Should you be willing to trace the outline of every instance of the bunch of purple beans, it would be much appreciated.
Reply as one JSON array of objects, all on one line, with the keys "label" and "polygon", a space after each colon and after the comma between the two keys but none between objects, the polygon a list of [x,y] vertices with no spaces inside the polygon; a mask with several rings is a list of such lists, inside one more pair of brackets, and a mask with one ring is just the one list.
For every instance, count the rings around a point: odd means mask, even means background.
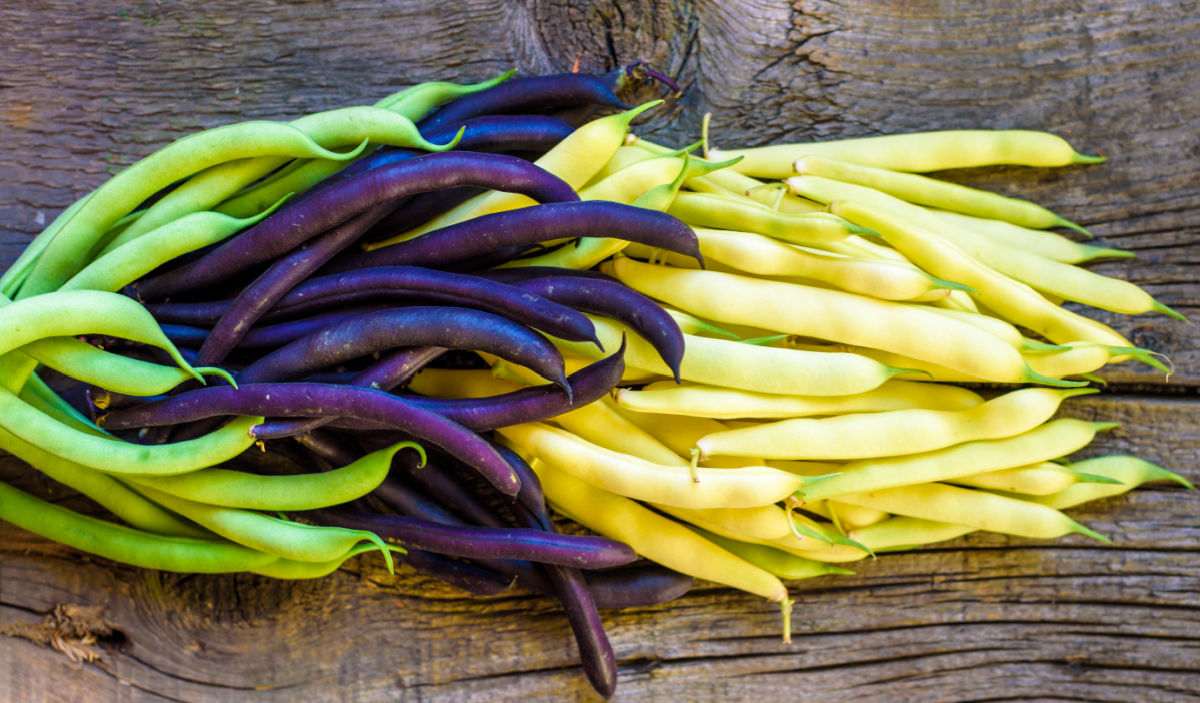
[{"label": "bunch of purple beans", "polygon": [[[608,395],[622,378],[624,345],[570,374],[552,338],[601,345],[588,313],[618,319],[649,341],[677,376],[685,339],[675,319],[651,300],[600,273],[538,266],[503,266],[600,236],[645,244],[699,260],[699,245],[691,228],[645,201],[581,200],[577,191],[604,166],[642,110],[622,102],[616,91],[658,81],[676,93],[674,82],[640,63],[608,73],[499,78],[470,86],[422,83],[365,109],[332,110],[290,123],[306,132],[302,147],[280,146],[279,123],[243,123],[185,138],[135,164],[63,214],[0,281],[14,320],[35,301],[108,306],[118,291],[144,305],[168,340],[158,345],[97,323],[60,321],[29,352],[29,366],[10,370],[22,397],[81,433],[108,434],[104,458],[51,455],[16,435],[0,446],[94,499],[136,529],[64,510],[5,485],[0,518],[79,548],[136,565],[179,571],[251,571],[286,578],[323,576],[353,555],[379,547],[417,569],[473,593],[494,594],[516,585],[559,598],[570,620],[590,682],[604,696],[616,689],[615,659],[596,609],[661,603],[687,592],[691,578],[638,559],[628,546],[602,537],[557,534],[535,475],[523,459],[489,435],[496,427],[548,419]],[[546,382],[499,395],[449,399],[419,395],[405,386],[426,367],[487,368],[480,354],[524,367]],[[150,395],[68,361],[70,351],[96,362],[154,365],[173,360],[192,378]],[[526,199],[520,209],[484,208],[435,226],[487,192]],[[145,515],[160,508],[187,519],[184,526],[155,535]],[[261,418],[229,448],[232,418]],[[433,231],[383,247],[366,246],[423,226]],[[106,473],[106,462],[127,457],[137,465]],[[595,108],[622,111],[578,125]],[[50,368],[53,390],[34,371],[39,363]],[[190,457],[185,467],[165,460],[171,450]],[[205,383],[204,374],[223,375],[235,384]],[[327,531],[314,539],[297,530],[316,525]],[[252,560],[274,550],[273,561]]]}]

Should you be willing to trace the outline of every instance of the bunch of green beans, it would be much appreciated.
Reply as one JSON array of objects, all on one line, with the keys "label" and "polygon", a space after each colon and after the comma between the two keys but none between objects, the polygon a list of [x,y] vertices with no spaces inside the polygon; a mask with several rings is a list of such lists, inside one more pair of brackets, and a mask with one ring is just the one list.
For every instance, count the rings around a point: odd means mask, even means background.
[{"label": "bunch of green beans", "polygon": [[[512,76],[510,72],[479,84],[426,83],[401,91],[369,107],[352,107],[310,115],[288,123],[260,121],[229,125],[190,135],[139,161],[69,207],[39,235],[0,279],[0,447],[53,479],[83,494],[124,524],[76,513],[0,483],[0,518],[38,534],[105,557],[143,567],[182,572],[251,572],[283,578],[317,578],[364,551],[380,550],[391,570],[393,547],[369,531],[315,526],[273,516],[284,511],[307,511],[350,502],[369,494],[385,480],[396,452],[407,449],[426,456],[419,445],[405,441],[366,455],[339,469],[309,474],[262,476],[219,467],[254,445],[250,430],[264,418],[241,418],[194,440],[147,446],[120,440],[96,426],[41,380],[38,365],[105,391],[128,396],[160,396],[188,381],[203,383],[214,376],[232,385],[233,378],[220,368],[192,367],[141,304],[116,292],[167,262],[227,239],[269,216],[281,203],[341,169],[370,143],[440,150],[454,145],[432,145],[423,139],[413,123],[450,100],[490,88]],[[108,351],[76,338],[87,334],[116,338],[163,351],[174,365],[166,365]],[[137,209],[154,192],[179,182],[149,207]]]}]

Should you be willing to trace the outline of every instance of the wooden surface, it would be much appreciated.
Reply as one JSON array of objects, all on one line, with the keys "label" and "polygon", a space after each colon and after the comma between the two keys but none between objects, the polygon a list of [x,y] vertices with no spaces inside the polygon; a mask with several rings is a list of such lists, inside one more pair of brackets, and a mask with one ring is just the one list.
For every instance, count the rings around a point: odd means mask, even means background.
[{"label": "wooden surface", "polygon": [[[376,98],[408,83],[431,79],[476,79],[513,65],[528,70],[600,69],[641,57],[681,78],[688,96],[641,129],[676,141],[694,136],[700,114],[713,109],[715,141],[722,146],[968,126],[1044,128],[1112,158],[1107,166],[1050,172],[1010,169],[960,175],[963,179],[1034,198],[1089,226],[1106,241],[1139,252],[1138,260],[1099,267],[1147,286],[1158,298],[1194,317],[1200,314],[1200,7],[1197,3],[1075,0],[862,2],[727,0],[723,2],[390,2],[251,4],[214,0],[203,3],[140,3],[0,3],[0,265],[10,261],[30,235],[113,170],[183,132],[248,117],[281,117]],[[1150,487],[1082,510],[1079,517],[1115,540],[1109,548],[1076,537],[1047,544],[985,536],[861,564],[858,576],[797,583],[796,640],[780,644],[776,610],[759,599],[708,586],[669,606],[609,613],[605,619],[621,664],[619,699],[632,701],[1189,700],[1200,698],[1200,540],[1197,497],[1173,488]],[[392,578],[366,557],[320,582],[284,583],[251,577],[183,577],[114,566],[0,525],[0,634],[0,669],[0,701],[148,700],[589,700],[567,626],[549,601],[520,594],[472,600],[407,572]],[[1108,395],[1071,402],[1068,413],[1125,423],[1088,452],[1132,451],[1200,480],[1200,332],[1196,326],[1143,316],[1115,323],[1136,342],[1170,354],[1177,368],[1169,386],[1142,368],[1115,370]],[[16,462],[0,457],[0,476],[29,487],[31,478]]]}]

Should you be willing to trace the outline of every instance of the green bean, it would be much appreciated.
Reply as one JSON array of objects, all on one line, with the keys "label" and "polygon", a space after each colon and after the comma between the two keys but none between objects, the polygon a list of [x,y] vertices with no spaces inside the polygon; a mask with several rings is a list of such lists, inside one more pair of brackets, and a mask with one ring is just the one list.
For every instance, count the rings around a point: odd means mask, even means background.
[{"label": "green bean", "polygon": [[30,532],[79,550],[138,567],[183,573],[226,573],[247,571],[267,565],[278,557],[227,542],[154,534],[76,513],[61,506],[47,502],[0,482],[0,518]]},{"label": "green bean", "polygon": [[96,426],[88,417],[64,400],[35,373],[33,373],[18,396],[23,401],[43,413],[67,425],[86,433],[101,437],[112,438],[111,434]]},{"label": "green bean", "polygon": [[166,223],[155,229],[130,236],[128,229],[110,241],[94,260],[64,284],[59,290],[87,289],[94,290],[117,291],[162,265],[189,253],[222,241],[268,216],[289,198],[285,196],[254,217],[236,218],[210,211],[193,212]]},{"label": "green bean", "polygon": [[203,382],[201,375],[186,362],[146,309],[134,300],[115,293],[95,291],[65,291],[36,296],[3,306],[0,316],[0,356],[36,341],[52,337],[66,337],[84,334],[99,334],[126,339],[161,349],[194,379]]},{"label": "green bean", "polygon": [[[146,199],[175,182],[211,166],[235,159],[253,156],[303,156],[345,160],[358,156],[367,143],[345,153],[337,153],[322,147],[302,131],[282,122],[252,121],[219,127],[182,138],[129,166],[98,188],[52,239],[22,287],[20,297],[25,298],[55,290],[83,267],[106,232],[123,216],[131,212]],[[154,222],[143,215],[137,224]]]},{"label": "green bean", "polygon": [[1064,227],[1087,234],[1084,228],[1034,203],[920,175],[893,171],[810,156],[797,160],[794,166],[796,174],[822,177],[875,189],[911,203],[1037,229]]},{"label": "green bean", "polygon": [[[326,562],[306,562],[280,558],[261,566],[248,570],[253,573],[278,579],[287,580],[315,579],[324,577],[340,568],[346,561],[355,556],[377,549],[375,544],[365,543],[353,547],[341,556]],[[387,545],[390,551],[404,553],[403,549],[394,545]]]},{"label": "green bean", "polygon": [[[31,342],[19,350],[41,363],[73,379],[117,393],[138,396],[152,396],[166,393],[194,377],[182,368],[159,364],[105,351],[73,337],[52,337]],[[225,370],[213,367],[201,367],[194,369],[201,374],[218,376],[233,386],[233,377]]]},{"label": "green bean", "polygon": [[1063,138],[1048,133],[1022,130],[947,130],[838,140],[815,143],[782,144],[741,150],[710,150],[711,158],[746,157],[736,168],[739,172],[762,178],[785,178],[793,174],[795,160],[807,156],[819,156],[897,171],[922,172],[1005,164],[1047,167],[1102,163],[1105,158],[1077,153]]},{"label": "green bean", "polygon": [[278,518],[247,510],[208,505],[182,499],[141,485],[139,490],[149,498],[169,509],[194,521],[226,539],[249,548],[293,560],[307,562],[329,562],[340,557],[364,541],[374,544],[383,554],[389,570],[394,570],[391,554],[383,540],[372,532],[338,527],[315,526]]},{"label": "green bean", "polygon": [[53,454],[106,473],[126,475],[174,475],[206,468],[235,457],[255,443],[249,431],[263,421],[263,417],[245,417],[236,419],[218,430],[193,440],[163,445],[140,445],[94,436],[61,423],[34,409],[7,390],[0,389],[0,426],[25,441],[39,446]]},{"label": "green bean", "polygon": [[148,476],[131,476],[127,479],[138,485],[194,502],[223,507],[270,511],[300,511],[317,509],[349,502],[369,493],[381,484],[388,474],[393,456],[402,449],[414,449],[421,454],[421,466],[425,461],[424,450],[415,442],[401,442],[390,447],[371,453],[344,467],[323,473],[287,475],[263,475],[216,468],[210,468],[184,475],[164,477]]},{"label": "green bean", "polygon": [[0,444],[4,449],[37,469],[50,478],[86,496],[134,528],[158,534],[199,538],[212,537],[208,533],[182,520],[135,492],[113,477],[54,455],[7,432],[0,428]]},{"label": "green bean", "polygon": [[827,575],[853,575],[854,571],[826,563],[804,558],[770,546],[739,541],[720,536],[699,528],[693,528],[701,535],[718,546],[751,564],[781,579],[788,580],[798,580]]},{"label": "green bean", "polygon": [[65,209],[40,233],[28,244],[17,259],[0,278],[0,296],[11,297],[15,296],[39,258],[51,241],[63,227],[83,205],[92,194],[88,194],[76,201]]}]

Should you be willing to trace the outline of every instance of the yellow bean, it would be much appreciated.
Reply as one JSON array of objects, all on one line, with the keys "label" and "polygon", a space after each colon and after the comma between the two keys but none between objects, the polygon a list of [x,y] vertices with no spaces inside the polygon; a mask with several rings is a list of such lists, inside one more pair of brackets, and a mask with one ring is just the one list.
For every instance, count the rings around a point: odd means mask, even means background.
[{"label": "yellow bean", "polygon": [[553,421],[564,429],[589,442],[613,451],[631,455],[653,463],[671,466],[689,467],[690,463],[654,437],[641,429],[610,407],[608,399],[603,399],[554,417]]},{"label": "yellow bean", "polygon": [[692,226],[750,231],[793,243],[835,250],[849,235],[862,232],[862,228],[850,224],[843,219],[826,212],[792,214],[776,212],[766,207],[716,195],[690,192],[680,192],[667,212]]},{"label": "yellow bean", "polygon": [[1003,244],[1064,263],[1081,263],[1098,259],[1112,259],[1131,258],[1135,256],[1133,252],[1089,245],[1077,242],[1054,232],[1027,228],[997,220],[982,218],[941,210],[928,211],[948,226],[978,234]]},{"label": "yellow bean", "polygon": [[731,539],[701,530],[702,535],[719,546],[782,579],[796,580],[825,575],[850,575],[855,573],[847,569],[831,566],[829,564],[797,556],[776,548]]},{"label": "yellow bean", "polygon": [[487,369],[456,370],[446,369],[427,368],[420,371],[411,381],[408,388],[421,395],[444,398],[473,398],[490,396],[514,391],[527,384],[514,383],[496,378],[491,370]]},{"label": "yellow bean", "polygon": [[719,419],[754,418],[789,418],[921,408],[936,410],[961,410],[973,407],[983,402],[978,394],[957,386],[890,381],[875,389],[851,396],[820,397],[775,395],[693,384],[655,383],[640,390],[620,389],[615,399],[620,406],[637,412],[708,417]]},{"label": "yellow bean", "polygon": [[1119,484],[1089,483],[1079,482],[1057,493],[1036,498],[1037,502],[1058,509],[1064,509],[1088,502],[1124,493],[1144,483],[1168,481],[1177,483],[1191,490],[1195,487],[1185,478],[1173,472],[1137,457],[1125,455],[1111,455],[1075,462],[1069,465],[1069,469],[1075,472],[1103,476],[1120,482]]},{"label": "yellow bean", "polygon": [[[688,457],[698,438],[712,432],[726,429],[725,425],[715,420],[708,418],[664,415],[634,412],[620,408],[616,408],[621,415],[638,427],[653,436],[682,457]],[[764,460],[756,457],[713,457],[706,465],[715,468],[735,468],[764,465]]]},{"label": "yellow bean", "polygon": [[972,325],[984,330],[997,337],[1004,340],[1014,347],[1019,348],[1023,347],[1024,339],[1019,330],[1013,325],[1003,320],[976,312],[972,312],[950,308],[930,307],[931,311]]},{"label": "yellow bean", "polygon": [[1027,388],[1008,393],[966,410],[940,410],[910,409],[860,413],[821,418],[793,418],[742,429],[730,430],[701,438],[696,444],[702,459],[710,453],[736,456],[750,453],[770,459],[824,459],[841,460],[918,454],[973,441],[998,439],[1026,433],[1047,421],[1056,413],[1062,401],[1073,396],[1096,393],[1090,388],[1059,390],[1044,388]]},{"label": "yellow bean", "polygon": [[719,547],[691,530],[628,499],[597,488],[575,478],[565,471],[540,458],[531,464],[541,480],[546,497],[557,510],[594,532],[627,544],[643,557],[684,574],[732,587],[778,602],[786,600],[788,592],[778,578]]},{"label": "yellow bean", "polygon": [[794,335],[835,341],[886,350],[937,363],[996,382],[1023,382],[1034,378],[1018,351],[1003,341],[978,328],[917,306],[871,299],[848,293],[707,271],[689,271],[650,266],[619,257],[609,269],[622,281],[636,290],[700,316],[720,322],[751,325]]},{"label": "yellow bean", "polygon": [[981,530],[1032,538],[1049,539],[1073,533],[1081,534],[1103,541],[1107,539],[1056,510],[1044,505],[981,491],[936,483],[930,483],[840,496],[840,501],[901,515],[954,524]]},{"label": "yellow bean", "polygon": [[857,461],[843,465],[839,475],[827,478],[800,490],[805,500],[837,497],[847,493],[870,491],[917,484],[951,480],[984,472],[1030,465],[1065,456],[1088,445],[1097,432],[1115,427],[1115,423],[1095,423],[1068,418],[1051,421],[1025,434],[1002,439],[976,441],[926,453],[907,456]]},{"label": "yellow bean", "polygon": [[645,501],[686,508],[736,508],[769,505],[793,494],[805,483],[805,478],[767,467],[747,467],[735,470],[703,468],[694,469],[695,481],[686,467],[657,464],[599,447],[566,432],[543,425],[525,424],[498,429],[501,435],[513,442],[530,448],[535,455],[588,483],[616,494]]},{"label": "yellow bean", "polygon": [[952,479],[951,483],[964,486],[1034,496],[1050,495],[1064,490],[1077,482],[1078,478],[1074,472],[1058,464],[1050,462],[1043,462],[1036,465],[981,473]]},{"label": "yellow bean", "polygon": [[[645,111],[663,102],[659,100],[646,103],[628,111],[599,118],[580,127],[535,162],[538,166],[562,179],[577,190],[594,176],[623,142],[632,120]],[[519,194],[492,191],[472,198],[418,227],[391,238],[370,244],[369,249],[379,248],[410,239],[430,231],[480,216],[529,206],[536,203],[531,199]]]},{"label": "yellow bean", "polygon": [[851,537],[876,552],[895,551],[905,551],[923,545],[950,540],[977,531],[974,527],[904,516],[897,516],[864,528],[854,530],[850,533]]},{"label": "yellow bean", "polygon": [[935,304],[947,309],[952,309],[967,312],[979,312],[979,309],[968,293],[958,290],[952,290],[946,297],[940,300]]},{"label": "yellow bean", "polygon": [[811,175],[871,188],[911,203],[979,217],[1008,222],[1025,227],[1044,229],[1061,226],[1084,232],[1081,227],[1049,210],[1034,203],[916,174],[899,172],[813,156],[806,156],[797,160],[794,165],[795,174]]},{"label": "yellow bean", "polygon": [[[848,395],[876,388],[900,371],[883,365],[859,355],[821,353],[761,346],[685,334],[685,354],[681,364],[681,378],[688,381],[761,392],[794,395]],[[625,359],[627,366],[670,378],[670,371],[652,346],[626,326],[601,317],[589,316],[605,349],[619,348],[623,334],[627,340]],[[574,354],[599,359],[602,353],[589,343],[572,343],[559,340],[555,343]]]},{"label": "yellow bean", "polygon": [[[910,264],[887,260],[857,258],[795,246],[764,236],[748,232],[695,228],[703,256],[707,262],[717,262],[736,269],[761,276],[796,277],[823,282],[844,290],[888,300],[913,300],[934,291],[946,288],[947,283],[932,277]],[[684,258],[677,255],[667,261],[673,265],[676,258]]]},{"label": "yellow bean", "polygon": [[[1084,341],[1073,341],[1063,345],[1064,349],[1044,352],[1026,351],[1021,354],[1026,362],[1036,373],[1053,378],[1062,378],[1084,374],[1097,370],[1109,363],[1132,358],[1168,373],[1170,368],[1154,356],[1154,352],[1134,347],[1115,347]],[[979,383],[987,381],[979,377],[966,374],[938,365],[891,353],[850,346],[837,349],[866,356],[888,365],[916,370],[921,373],[904,373],[896,376],[907,380],[964,383]]]},{"label": "yellow bean", "polygon": [[[881,232],[887,240],[917,265],[935,275],[972,286],[974,298],[1004,319],[1027,328],[1056,343],[1082,339],[1118,346],[1130,346],[1123,337],[1106,326],[1053,304],[1027,285],[1011,279],[972,258],[962,250],[927,227],[929,218],[917,208],[917,217],[911,217],[907,204],[885,195],[852,186],[837,183],[839,195],[845,195],[843,188],[853,188],[852,197],[858,197],[865,191],[864,202],[869,199],[871,206],[851,202],[835,203],[833,209]],[[881,199],[887,199],[888,207],[879,207]]]},{"label": "yellow bean", "polygon": [[785,144],[746,149],[726,150],[711,149],[709,155],[713,159],[744,158],[734,167],[738,172],[761,178],[785,178],[793,174],[795,160],[808,156],[819,156],[897,171],[922,172],[1005,164],[1047,167],[1099,163],[1104,158],[1079,154],[1062,138],[1043,132],[1019,130],[947,130],[860,138],[811,143]]}]

